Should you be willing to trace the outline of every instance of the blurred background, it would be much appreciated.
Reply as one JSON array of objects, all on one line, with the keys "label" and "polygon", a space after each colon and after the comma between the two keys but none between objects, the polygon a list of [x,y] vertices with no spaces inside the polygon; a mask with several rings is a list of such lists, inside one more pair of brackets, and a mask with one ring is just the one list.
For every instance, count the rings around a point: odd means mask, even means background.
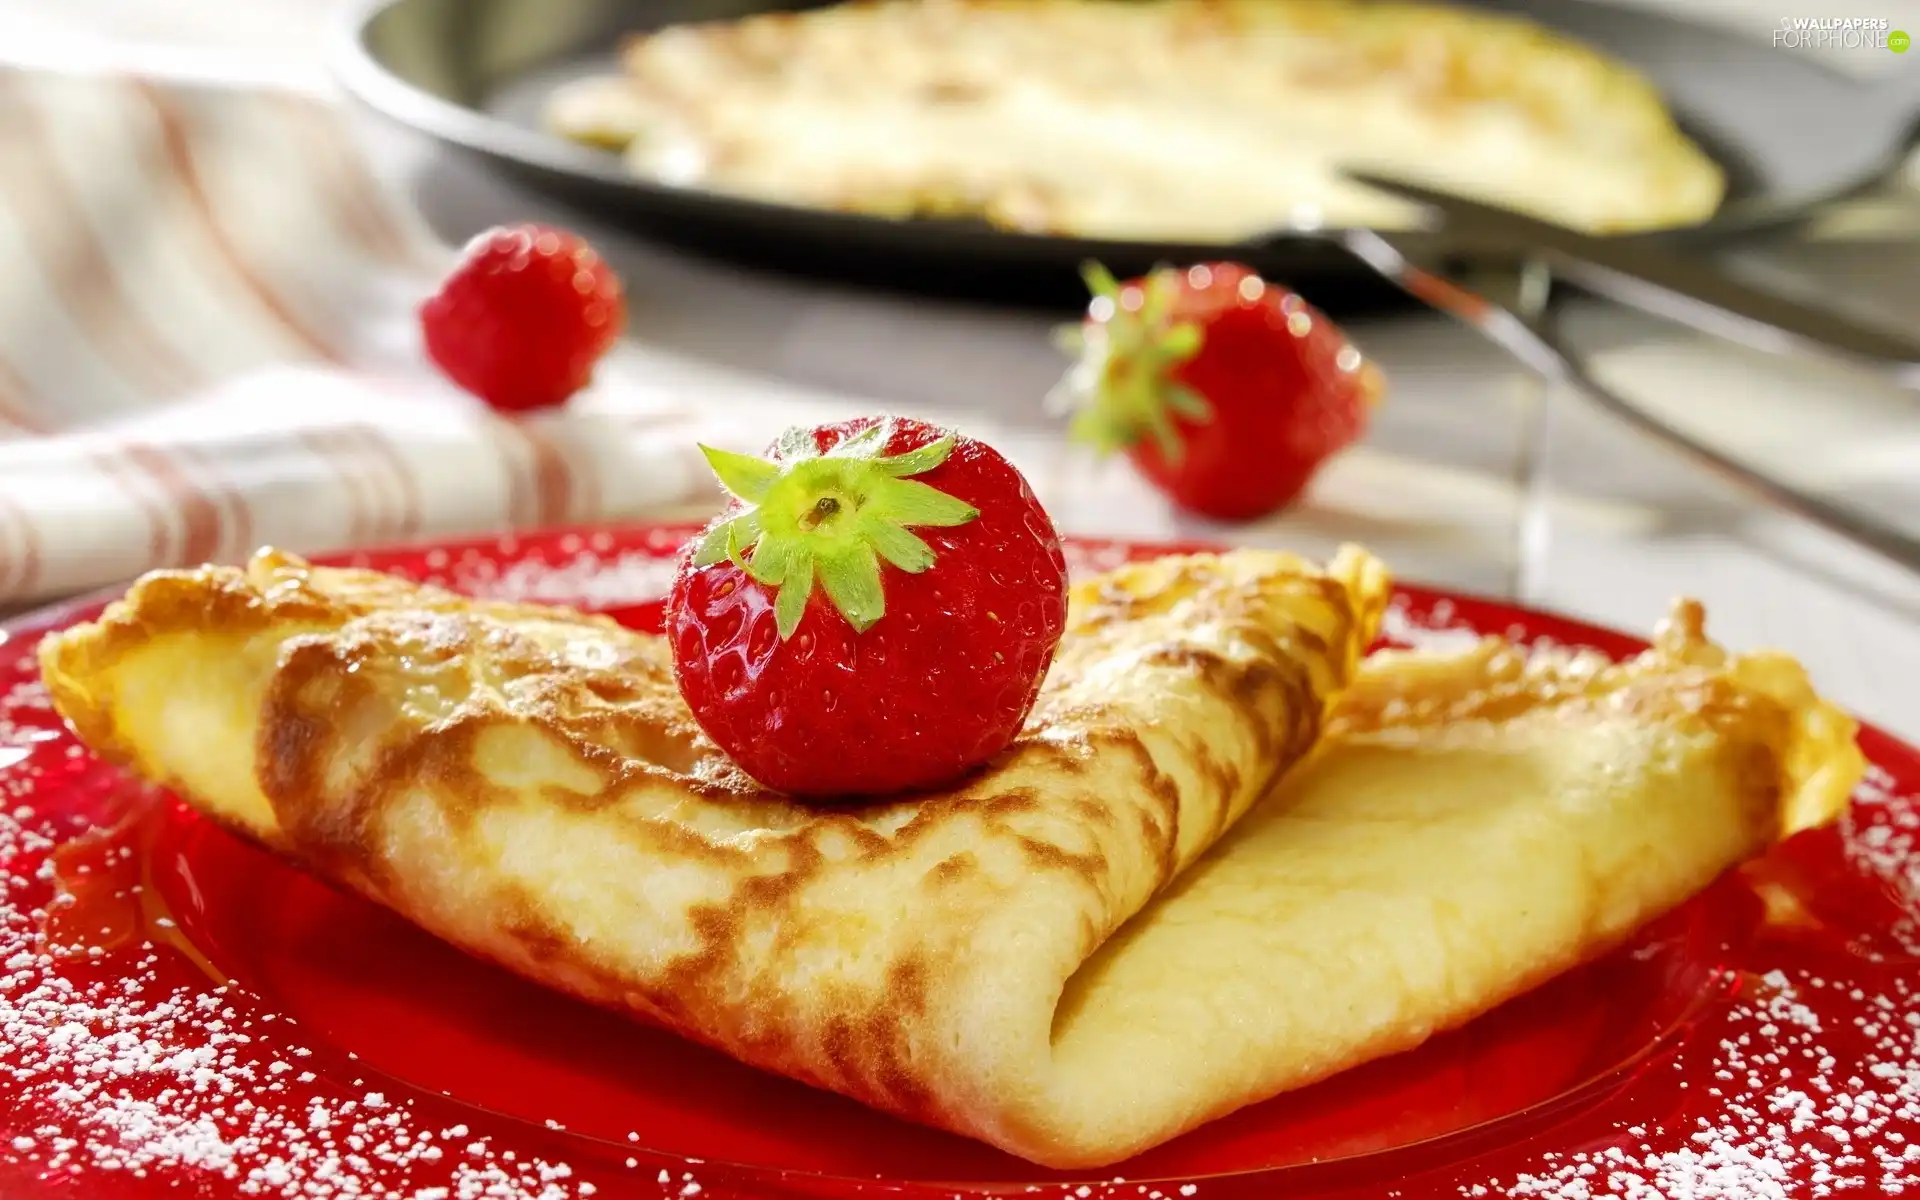
[{"label": "blurred background", "polygon": [[[1272,274],[1328,309],[1388,377],[1391,390],[1362,443],[1331,461],[1299,504],[1250,524],[1227,526],[1179,511],[1126,464],[1069,446],[1043,400],[1068,364],[1048,333],[1081,304],[1074,266],[1089,244],[1039,234],[741,209],[708,197],[644,194],[617,160],[543,132],[528,89],[615,72],[604,35],[684,10],[649,4],[424,1],[370,34],[368,5],[298,0],[0,0],[0,605],[18,607],[106,584],[156,564],[234,557],[267,539],[310,552],[491,530],[706,513],[715,497],[690,448],[697,439],[751,450],[792,422],[883,407],[955,422],[1006,447],[1069,532],[1267,542],[1323,551],[1344,538],[1372,544],[1404,574],[1645,629],[1677,591],[1703,596],[1727,640],[1785,644],[1865,714],[1917,734],[1909,680],[1920,676],[1920,589],[1913,573],[1755,501],[1534,372],[1477,330],[1408,301],[1323,245],[1263,244]],[[1617,7],[1571,0],[1535,9],[1645,71],[1730,173],[1729,207],[1756,217],[1672,250],[1722,275],[1875,328],[1920,339],[1920,173],[1908,155],[1920,110],[1920,55],[1888,46],[1885,33],[1920,29],[1920,2],[1883,0],[1857,12],[1823,0],[1635,0]],[[1920,397],[1886,371],[1735,346],[1613,301],[1557,288],[1552,333],[1594,376],[1655,417],[1883,528],[1920,534]],[[566,409],[510,420],[461,395],[424,361],[414,310],[475,232],[530,218],[578,229],[615,265],[629,292],[628,337]],[[1443,253],[1432,262],[1491,297],[1527,309],[1524,238],[1496,253]],[[1797,21],[1851,18],[1881,39],[1779,35]]]}]

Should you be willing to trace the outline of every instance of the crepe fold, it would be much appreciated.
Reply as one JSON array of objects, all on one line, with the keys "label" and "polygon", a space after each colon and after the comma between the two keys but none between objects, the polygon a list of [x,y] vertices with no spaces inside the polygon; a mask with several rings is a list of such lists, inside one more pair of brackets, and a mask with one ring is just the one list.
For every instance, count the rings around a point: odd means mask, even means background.
[{"label": "crepe fold", "polygon": [[1678,602],[1648,651],[1616,665],[1594,651],[1524,650],[1496,638],[1453,652],[1375,652],[1331,709],[1321,743],[1256,808],[1075,975],[1056,1015],[1053,1067],[1090,1097],[1112,1097],[1091,1121],[1116,1144],[1140,1146],[1250,1103],[1418,1045],[1603,952],[1779,840],[1838,817],[1866,769],[1853,720],[1815,694],[1801,665],[1778,653],[1731,655],[1706,639],[1700,605]]},{"label": "crepe fold", "polygon": [[1233,994],[1193,997],[1190,1055],[1173,1055],[1182,1032],[1128,1030],[1120,1039],[1164,1039],[1174,1075],[1127,1072],[1096,1041],[1126,1027],[1135,996],[1104,1013],[1083,986],[1065,1013],[1061,999],[1086,963],[1316,746],[1327,705],[1350,682],[1388,601],[1385,567],[1352,547],[1323,569],[1274,551],[1174,557],[1124,567],[1074,587],[1067,633],[1026,730],[994,763],[948,790],[844,809],[804,805],[755,787],[700,734],[678,694],[663,641],[565,610],[478,601],[369,572],[325,569],[267,550],[245,567],[151,573],[101,616],[42,643],[42,671],[56,705],[90,749],[172,789],[202,813],[335,884],[388,906],[439,937],[549,986],[653,1020],[746,1061],[1058,1167],[1114,1162],[1253,1096],[1215,1023],[1259,1024],[1289,998],[1286,983],[1258,964]]}]

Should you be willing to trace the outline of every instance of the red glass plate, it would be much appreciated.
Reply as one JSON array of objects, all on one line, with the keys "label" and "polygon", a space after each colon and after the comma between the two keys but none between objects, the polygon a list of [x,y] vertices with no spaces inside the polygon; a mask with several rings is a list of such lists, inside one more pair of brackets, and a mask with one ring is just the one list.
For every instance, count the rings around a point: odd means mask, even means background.
[{"label": "red glass plate", "polygon": [[[1098,1173],[1048,1173],[969,1141],[895,1121],[542,990],[463,956],[381,910],[318,885],[91,759],[50,714],[31,659],[37,636],[92,611],[83,606],[33,617],[0,637],[0,1197],[408,1198],[412,1200],[843,1197],[1183,1200],[1192,1197],[1741,1197],[1892,1193],[1920,1178],[1920,753],[1871,728],[1861,738],[1875,766],[1843,823],[1797,837],[1640,933],[1628,946],[1421,1048],[1238,1113],[1125,1164]],[[648,626],[684,527],[521,538],[360,556],[359,562],[475,592],[583,604]],[[1499,603],[1408,587],[1398,595],[1390,630],[1400,642],[1469,629],[1631,653],[1636,639]],[[1078,571],[1170,548],[1078,541],[1070,554]]]}]

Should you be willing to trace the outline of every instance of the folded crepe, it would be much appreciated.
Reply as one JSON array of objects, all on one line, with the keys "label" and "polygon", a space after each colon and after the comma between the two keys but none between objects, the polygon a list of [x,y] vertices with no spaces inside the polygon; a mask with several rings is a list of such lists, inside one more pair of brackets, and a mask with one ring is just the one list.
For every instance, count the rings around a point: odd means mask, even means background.
[{"label": "folded crepe", "polygon": [[1587,655],[1526,656],[1498,642],[1456,656],[1380,655],[1357,668],[1387,599],[1381,564],[1351,549],[1322,571],[1287,555],[1247,551],[1134,564],[1075,587],[1068,634],[1027,730],[996,763],[950,790],[848,809],[802,805],[756,788],[701,736],[678,697],[661,641],[563,610],[473,601],[368,572],[326,570],[267,552],[245,569],[152,574],[101,617],[42,644],[43,670],[57,705],[90,748],[170,787],[211,818],[478,955],[562,990],[649,1018],[739,1058],[1055,1167],[1105,1166],[1250,1102],[1422,1040],[1595,953],[1778,837],[1837,812],[1861,767],[1848,720],[1813,694],[1798,666],[1778,656],[1728,657],[1705,641],[1696,608],[1684,608],[1654,650],[1619,668]]},{"label": "folded crepe", "polygon": [[[1706,640],[1701,606],[1679,601],[1649,650],[1616,666],[1595,651],[1525,651],[1499,638],[1449,653],[1382,651],[1371,656],[1330,711],[1320,746],[1224,838],[1073,976],[1056,1016],[1053,1067],[1105,1104],[1082,1119],[1117,1144],[1144,1147],[1242,1106],[1424,1042],[1605,951],[1778,840],[1837,818],[1865,770],[1854,721],[1815,694],[1799,664],[1778,653],[1733,656]],[[1151,1105],[1128,1104],[1151,1085]]]},{"label": "folded crepe", "polygon": [[1313,747],[1327,700],[1346,684],[1374,634],[1389,592],[1384,567],[1356,549],[1321,570],[1286,554],[1257,552],[1169,559],[1122,569],[1075,589],[1068,630],[1035,711],[1018,741],[981,773],[941,792],[845,809],[805,804],[759,789],[702,736],[677,691],[665,642],[601,619],[543,607],[481,602],[369,572],[329,570],[266,551],[247,567],[152,573],[100,617],[42,643],[42,669],[57,706],[92,750],[168,786],[207,816],[470,951],[561,990],[646,1016],[748,1062],[1046,1161],[1097,1160],[1127,1153],[1078,1117],[1091,1101],[1050,1062],[1053,1009],[1073,971]]}]

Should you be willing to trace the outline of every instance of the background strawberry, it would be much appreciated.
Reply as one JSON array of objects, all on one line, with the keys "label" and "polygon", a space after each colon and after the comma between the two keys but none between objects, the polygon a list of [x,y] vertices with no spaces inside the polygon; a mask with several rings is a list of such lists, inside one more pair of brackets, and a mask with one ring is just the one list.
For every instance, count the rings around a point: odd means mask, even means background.
[{"label": "background strawberry", "polygon": [[1076,408],[1073,435],[1103,450],[1126,450],[1140,471],[1185,509],[1225,520],[1251,519],[1277,510],[1297,498],[1324,460],[1362,435],[1385,381],[1332,322],[1295,294],[1234,263],[1210,263],[1182,269],[1164,268],[1122,285],[1096,264],[1085,271],[1094,296],[1083,324],[1065,329],[1063,341],[1080,359],[1063,380],[1057,396]]},{"label": "background strawberry", "polygon": [[734,500],[681,560],[665,614],[679,689],[705,732],[761,784],[801,796],[885,795],[946,782],[995,755],[1013,739],[1030,711],[1066,624],[1067,573],[1057,532],[1020,473],[995,450],[977,441],[907,418],[866,418],[783,434],[762,459],[707,449],[708,460]]},{"label": "background strawberry", "polygon": [[626,321],[624,293],[617,276],[584,240],[569,232],[532,223],[492,229],[469,241],[456,268],[419,312],[427,353],[449,378],[496,409],[512,412],[557,406],[589,383],[596,363],[616,341]]}]

